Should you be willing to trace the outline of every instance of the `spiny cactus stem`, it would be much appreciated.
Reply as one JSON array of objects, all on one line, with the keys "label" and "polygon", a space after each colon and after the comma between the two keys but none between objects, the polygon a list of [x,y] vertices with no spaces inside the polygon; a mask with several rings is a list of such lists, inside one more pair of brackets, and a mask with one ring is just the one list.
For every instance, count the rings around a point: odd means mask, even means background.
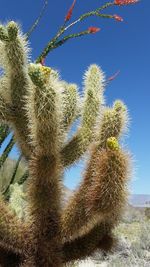
[{"label": "spiny cactus stem", "polygon": [[63,259],[64,263],[67,263],[71,261],[77,260],[81,260],[88,256],[92,255],[92,253],[98,249],[100,249],[104,251],[110,251],[114,243],[114,239],[111,233],[109,228],[105,223],[101,223],[101,224],[94,227],[88,232],[81,236],[74,238],[73,240],[67,241],[63,244]]},{"label": "spiny cactus stem", "polygon": [[[18,254],[18,253],[21,254],[26,253],[31,250],[32,243],[31,232],[31,228],[21,222],[13,213],[10,209],[10,208],[1,197],[0,199],[0,210],[1,214],[0,219],[0,236],[1,246],[3,243],[3,247]],[[5,242],[2,241],[5,240]]]},{"label": "spiny cactus stem", "polygon": [[61,172],[58,161],[55,157],[48,155],[36,155],[31,159],[30,166],[30,171],[31,179],[29,179],[28,198],[31,211],[31,220],[33,227],[33,234],[37,244],[36,249],[38,256],[36,260],[37,265],[41,267],[44,266],[61,266],[61,250],[60,221],[60,209],[61,205],[60,178],[59,176]]},{"label": "spiny cactus stem", "polygon": [[4,43],[4,47],[8,64],[9,66],[8,77],[10,85],[10,96],[12,105],[13,115],[11,123],[13,124],[15,135],[25,157],[29,158],[32,148],[29,142],[29,132],[27,124],[27,118],[25,108],[25,98],[27,95],[28,89],[31,85],[31,81],[29,78],[28,74],[27,61],[28,63],[27,54],[27,50],[25,41],[19,30],[19,26],[14,22],[12,21],[8,23],[5,29],[8,35],[9,40]]},{"label": "spiny cactus stem", "polygon": [[104,75],[100,68],[94,64],[89,67],[90,68],[86,71],[84,80],[85,90],[83,100],[83,104],[81,118],[81,126],[74,135],[64,147],[61,152],[61,156],[64,167],[71,165],[73,163],[81,157],[85,152],[88,148],[90,144],[94,139],[95,129],[95,125],[98,114],[101,112],[101,107],[104,101],[103,99],[104,83]]}]

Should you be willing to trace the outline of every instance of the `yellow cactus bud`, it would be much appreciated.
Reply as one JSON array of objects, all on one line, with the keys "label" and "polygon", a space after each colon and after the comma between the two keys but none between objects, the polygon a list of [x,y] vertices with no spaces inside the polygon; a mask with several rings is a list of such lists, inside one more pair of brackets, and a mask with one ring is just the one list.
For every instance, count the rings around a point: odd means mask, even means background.
[{"label": "yellow cactus bud", "polygon": [[48,80],[49,77],[51,72],[51,68],[44,66],[42,66],[41,64],[40,69],[46,79]]},{"label": "yellow cactus bud", "polygon": [[118,141],[115,137],[111,137],[107,139],[107,148],[108,148],[114,151],[117,150],[119,150],[119,145]]},{"label": "yellow cactus bud", "polygon": [[29,66],[29,74],[32,80],[35,85],[42,86],[43,84],[47,84],[48,83],[51,71],[51,68],[44,66],[40,64],[35,64],[31,63]]}]

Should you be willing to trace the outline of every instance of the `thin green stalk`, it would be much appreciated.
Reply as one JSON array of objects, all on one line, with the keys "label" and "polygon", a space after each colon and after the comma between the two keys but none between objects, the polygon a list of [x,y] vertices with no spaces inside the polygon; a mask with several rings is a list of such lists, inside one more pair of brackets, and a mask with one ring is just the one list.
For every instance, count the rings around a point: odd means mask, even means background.
[{"label": "thin green stalk", "polygon": [[11,140],[10,140],[5,149],[3,153],[0,158],[0,169],[2,166],[6,160],[11,150],[15,143],[14,138],[14,136],[12,136]]},{"label": "thin green stalk", "polygon": [[46,46],[43,50],[43,51],[40,55],[36,60],[36,63],[40,63],[42,60],[42,59],[46,57],[55,43],[58,39],[64,32],[65,28],[64,26],[61,26],[55,37],[50,40]]},{"label": "thin green stalk", "polygon": [[27,179],[29,175],[29,171],[27,169],[25,172],[21,177],[18,182],[19,185],[22,185]]},{"label": "thin green stalk", "polygon": [[0,126],[0,149],[1,147],[1,146],[6,137],[8,136],[9,132],[9,127],[7,125],[3,124],[1,125]]},{"label": "thin green stalk", "polygon": [[[51,39],[43,50],[39,57],[37,58],[36,63],[38,63],[42,62],[42,59],[46,57],[49,53],[51,51],[59,46],[59,45],[56,45],[56,43],[58,44],[59,42],[58,40],[60,36],[62,36],[66,31],[77,23],[80,22],[88,17],[95,15],[99,14],[97,13],[109,7],[114,5],[114,2],[109,2],[107,3],[99,8],[98,8],[94,11],[88,12],[82,15],[76,20],[67,26],[65,28],[66,23],[65,22],[63,26],[61,26],[55,37]],[[74,38],[74,36],[70,37],[72,35],[69,35],[68,39],[73,38]],[[63,41],[62,45],[64,43]],[[66,37],[67,39],[67,36]]]},{"label": "thin green stalk", "polygon": [[71,34],[67,36],[64,37],[64,38],[53,44],[53,46],[52,46],[49,48],[48,48],[46,56],[47,54],[48,56],[48,53],[62,45],[70,39],[80,37],[90,33],[87,29],[86,31],[83,31],[79,33]]},{"label": "thin green stalk", "polygon": [[34,23],[26,34],[26,40],[28,40],[31,35],[40,22],[44,14],[48,4],[48,0],[45,0],[44,3],[44,4],[40,13],[38,17],[35,21]]},{"label": "thin green stalk", "polygon": [[80,22],[81,21],[87,18],[88,17],[95,15],[95,13],[97,13],[105,9],[114,5],[114,2],[109,2],[105,4],[101,7],[99,8],[98,8],[94,11],[89,12],[84,14],[79,17]]},{"label": "thin green stalk", "polygon": [[4,194],[7,199],[9,196],[9,191],[10,185],[14,183],[16,175],[20,162],[22,158],[22,154],[21,154],[18,159],[14,168],[14,170],[10,181],[8,186],[6,188],[4,192],[3,191],[3,196]]}]

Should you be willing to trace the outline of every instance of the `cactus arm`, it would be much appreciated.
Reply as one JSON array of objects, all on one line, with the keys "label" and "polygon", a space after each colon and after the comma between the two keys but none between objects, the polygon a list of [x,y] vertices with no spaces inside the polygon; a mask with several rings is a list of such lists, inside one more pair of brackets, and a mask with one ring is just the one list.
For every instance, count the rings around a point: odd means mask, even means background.
[{"label": "cactus arm", "polygon": [[[117,182],[115,181],[117,197],[113,196],[114,195],[110,191],[111,186],[102,190],[104,192],[108,193],[108,197],[112,196],[111,201],[118,198],[118,203],[115,204],[114,207],[110,208],[112,204],[108,200],[106,207],[100,205],[107,199],[104,195],[101,200],[102,192],[96,190],[102,186],[101,181],[97,182],[93,174],[93,170],[98,170],[98,166],[102,166],[103,164],[96,163],[97,153],[103,153],[104,149],[111,149],[115,148],[117,150],[118,148],[115,138],[109,138],[107,142],[103,140],[105,140],[113,134],[118,138],[125,129],[128,121],[127,110],[123,103],[117,100],[114,104],[113,110],[105,111],[104,114],[109,113],[106,121],[105,114],[102,119],[100,133],[98,137],[99,143],[98,149],[93,154],[92,161],[95,162],[92,169],[92,164],[89,163],[86,173],[84,181],[79,188],[79,189],[74,197],[70,202],[70,210],[68,203],[67,211],[63,218],[64,220],[64,229],[65,237],[71,238],[71,241],[66,241],[64,247],[66,254],[68,257],[68,261],[81,259],[89,255],[97,249],[110,249],[115,241],[113,237],[111,236],[111,232],[119,218],[122,210],[123,203],[126,197],[126,188],[118,185],[118,193],[117,190]],[[76,228],[76,222],[74,225],[75,229],[73,231],[73,227],[72,223],[74,219],[78,223],[83,219],[82,225],[85,226],[87,224],[88,218],[93,218],[91,217],[98,213],[101,209],[104,217],[103,218],[105,225],[109,225],[109,230],[106,232],[104,228],[102,232],[103,224],[100,219],[96,218],[97,222],[93,222],[92,225],[96,223],[90,231],[82,236],[77,237],[78,230]],[[122,163],[122,168],[124,165],[125,174],[127,179],[128,173],[127,168],[128,164],[128,160],[124,154],[120,155]],[[94,206],[89,206],[92,198],[95,198],[95,203],[91,204]],[[113,151],[110,150],[109,153],[116,154],[118,154],[118,151]],[[115,172],[115,166],[112,166],[111,170]],[[109,210],[112,209],[112,213],[109,214]],[[110,247],[106,247],[109,242]],[[101,236],[98,236],[98,233],[101,233]],[[76,237],[72,240],[73,235]],[[116,204],[117,210],[117,214],[115,206]],[[106,163],[107,167],[110,165]],[[83,208],[78,209],[79,206]],[[123,162],[126,162],[125,166]],[[99,208],[97,205],[99,202]],[[96,212],[96,210],[96,206],[98,208]],[[76,217],[72,218],[72,215]],[[75,216],[74,213],[74,208],[75,210]],[[104,127],[104,125],[109,127]],[[104,179],[105,176],[102,175]],[[124,178],[124,183],[126,180]],[[105,186],[107,187],[107,182]],[[74,254],[71,256],[72,252]],[[117,158],[117,155],[114,156]],[[118,159],[117,162],[118,165]]]},{"label": "cactus arm", "polygon": [[35,261],[38,266],[61,266],[61,247],[60,224],[61,202],[61,178],[62,169],[59,157],[59,151],[61,144],[61,140],[62,136],[60,126],[60,121],[62,121],[62,116],[60,110],[61,102],[59,105],[60,93],[57,89],[57,81],[54,81],[52,77],[50,77],[50,69],[47,68],[40,65],[31,65],[29,69],[30,76],[35,86],[35,89],[30,97],[32,100],[29,104],[28,110],[30,111],[29,118],[31,131],[33,142],[36,142],[36,149],[34,155],[33,155],[29,164],[28,194],[30,213],[29,217],[32,225],[33,225],[33,233],[36,244],[35,250],[38,256]]},{"label": "cactus arm", "polygon": [[[125,106],[120,100],[114,103],[113,108],[106,108],[103,113],[101,117],[101,122],[100,127],[98,124],[97,135],[97,149],[95,146],[91,152],[91,158],[89,163],[83,180],[79,188],[71,199],[62,216],[62,226],[65,237],[73,235],[82,227],[88,222],[87,208],[85,205],[86,200],[85,199],[86,194],[90,190],[92,181],[94,180],[93,176],[95,172],[96,166],[96,158],[102,149],[107,149],[106,145],[107,139],[113,135],[117,138],[121,137],[121,133],[125,130],[127,123],[127,110]],[[89,220],[91,217],[89,213]],[[76,224],[73,223],[76,221]]]},{"label": "cactus arm", "polygon": [[81,121],[81,126],[73,137],[65,146],[62,150],[61,153],[62,160],[64,167],[68,166],[76,161],[85,153],[89,146],[91,142],[94,138],[94,134],[96,119],[99,113],[101,104],[103,104],[104,100],[103,101],[104,80],[104,76],[100,68],[96,65],[91,65],[85,75],[85,79],[84,82],[85,86],[83,104],[83,111],[81,116],[82,122]]},{"label": "cactus arm", "polygon": [[112,108],[105,108],[101,117],[100,124],[98,125],[97,132],[97,140],[99,143],[99,149],[106,148],[106,146],[107,138],[112,137],[120,138],[127,130],[129,121],[127,108],[123,102],[119,100],[118,100],[116,101],[115,101]]},{"label": "cactus arm", "polygon": [[80,108],[79,109],[80,103],[79,99],[80,99],[77,88],[78,87],[74,84],[69,84],[65,83],[64,85],[63,100],[63,123],[65,130],[68,130],[71,125],[76,118],[78,117]]},{"label": "cactus arm", "polygon": [[110,215],[111,217],[114,211],[119,217],[122,211],[122,207],[125,205],[126,199],[126,185],[129,173],[128,168],[128,156],[118,147],[116,143],[114,145],[114,139],[107,139],[111,141],[111,146],[109,143],[109,148],[98,153],[96,159],[96,166],[95,173],[92,178],[93,182],[89,191],[88,191],[86,196],[87,200],[87,207],[88,213],[92,215],[97,214],[102,212],[102,217]]},{"label": "cactus arm", "polygon": [[[65,242],[63,246],[63,251],[64,261],[65,263],[69,262],[73,260],[83,259],[86,257],[91,255],[95,250],[96,249],[100,239],[101,233],[97,231],[97,228],[94,228],[90,233],[83,235],[85,236],[75,238],[75,239]],[[103,235],[103,232],[102,233]]]},{"label": "cactus arm", "polygon": [[28,227],[19,220],[13,213],[10,209],[10,207],[6,204],[2,198],[0,198],[0,212],[1,210],[0,219],[0,244],[1,248],[3,245],[4,249],[6,249],[18,254],[22,253],[26,253],[30,248],[31,240],[29,230],[30,232],[30,228]]},{"label": "cactus arm", "polygon": [[63,245],[63,260],[65,264],[76,260],[82,260],[89,256],[91,256],[96,250],[100,249],[104,251],[110,251],[113,246],[115,242],[115,238],[113,236],[110,232],[109,226],[105,225],[105,223],[101,223],[100,225],[97,225],[92,228],[89,232],[84,234],[84,235],[77,237],[72,240],[66,241]]},{"label": "cactus arm", "polygon": [[[97,248],[98,240],[98,233],[101,232],[102,224],[110,225],[110,230],[114,227],[117,221],[120,217],[126,200],[126,185],[128,173],[127,167],[128,163],[126,156],[120,149],[113,151],[109,147],[108,151],[105,150],[99,151],[94,160],[96,161],[95,163],[96,169],[93,174],[92,179],[91,186],[87,187],[85,183],[79,190],[77,195],[71,200],[66,209],[65,214],[62,221],[63,221],[62,231],[66,240],[68,245],[71,239],[82,240],[80,250],[82,256],[82,248],[84,254],[84,239],[80,239],[80,235],[86,236],[87,230],[92,236],[92,245],[95,244],[93,249]],[[90,241],[89,239],[85,249],[85,253],[87,253]],[[105,237],[106,233],[103,229],[102,236]],[[79,192],[85,195],[80,198]],[[85,191],[80,191],[85,187]],[[97,232],[93,232],[95,228]],[[101,238],[99,235],[99,243]],[[111,234],[108,232],[108,236]],[[79,246],[80,243],[77,242]],[[80,205],[77,204],[80,202]],[[104,243],[103,241],[101,245]]]},{"label": "cactus arm", "polygon": [[87,224],[87,218],[85,204],[85,197],[87,190],[89,190],[91,182],[91,178],[93,174],[92,163],[94,161],[95,155],[94,153],[91,153],[91,159],[88,164],[84,178],[79,187],[69,201],[68,205],[66,207],[63,211],[62,216],[62,235],[64,236],[65,240],[72,237],[72,236],[76,235],[77,231],[81,228],[81,223],[82,225],[82,226]]},{"label": "cactus arm", "polygon": [[50,75],[51,69],[43,66],[39,64],[31,64],[29,68],[29,74],[35,86],[29,95],[28,100],[29,119],[31,135],[32,140],[41,152],[40,153],[56,155],[60,148],[60,141],[62,137],[60,126],[60,123],[62,119],[61,106],[61,96],[59,88],[60,85],[58,81],[54,79]]},{"label": "cactus arm", "polygon": [[27,125],[27,119],[25,107],[28,88],[32,85],[28,75],[28,66],[27,68],[28,61],[27,57],[28,57],[27,45],[23,36],[21,36],[18,25],[12,21],[8,23],[7,27],[0,26],[0,39],[4,44],[4,51],[6,55],[5,58],[5,62],[7,74],[7,78],[9,82],[9,89],[11,109],[13,113],[13,125],[15,130],[15,134],[20,147],[21,147],[23,153],[27,159],[30,155],[32,149],[29,142],[29,133]]},{"label": "cactus arm", "polygon": [[70,201],[64,212],[62,216],[62,231],[65,238],[70,238],[77,235],[79,231],[84,233],[86,229],[100,222],[112,217],[112,212],[115,210],[119,217],[126,199],[126,189],[125,185],[127,178],[128,174],[127,167],[128,162],[125,155],[124,156],[120,150],[116,151],[111,151],[107,150],[97,151],[95,149],[88,168],[83,181],[81,185],[75,194]]}]

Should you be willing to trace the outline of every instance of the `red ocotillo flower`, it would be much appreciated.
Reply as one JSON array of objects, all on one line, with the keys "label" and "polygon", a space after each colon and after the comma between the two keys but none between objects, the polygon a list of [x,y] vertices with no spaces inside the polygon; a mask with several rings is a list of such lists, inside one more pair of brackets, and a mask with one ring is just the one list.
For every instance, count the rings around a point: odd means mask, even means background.
[{"label": "red ocotillo flower", "polygon": [[114,4],[117,5],[125,5],[134,4],[140,1],[138,0],[114,0]]},{"label": "red ocotillo flower", "polygon": [[89,27],[88,29],[89,33],[95,33],[101,30],[99,29],[101,28],[93,27]]},{"label": "red ocotillo flower", "polygon": [[120,16],[115,14],[114,16],[113,14],[113,18],[117,21],[122,22],[123,20],[124,19]]},{"label": "red ocotillo flower", "polygon": [[72,5],[68,11],[68,12],[65,18],[65,22],[70,20],[72,15],[73,10],[76,2],[76,0],[74,0]]}]

